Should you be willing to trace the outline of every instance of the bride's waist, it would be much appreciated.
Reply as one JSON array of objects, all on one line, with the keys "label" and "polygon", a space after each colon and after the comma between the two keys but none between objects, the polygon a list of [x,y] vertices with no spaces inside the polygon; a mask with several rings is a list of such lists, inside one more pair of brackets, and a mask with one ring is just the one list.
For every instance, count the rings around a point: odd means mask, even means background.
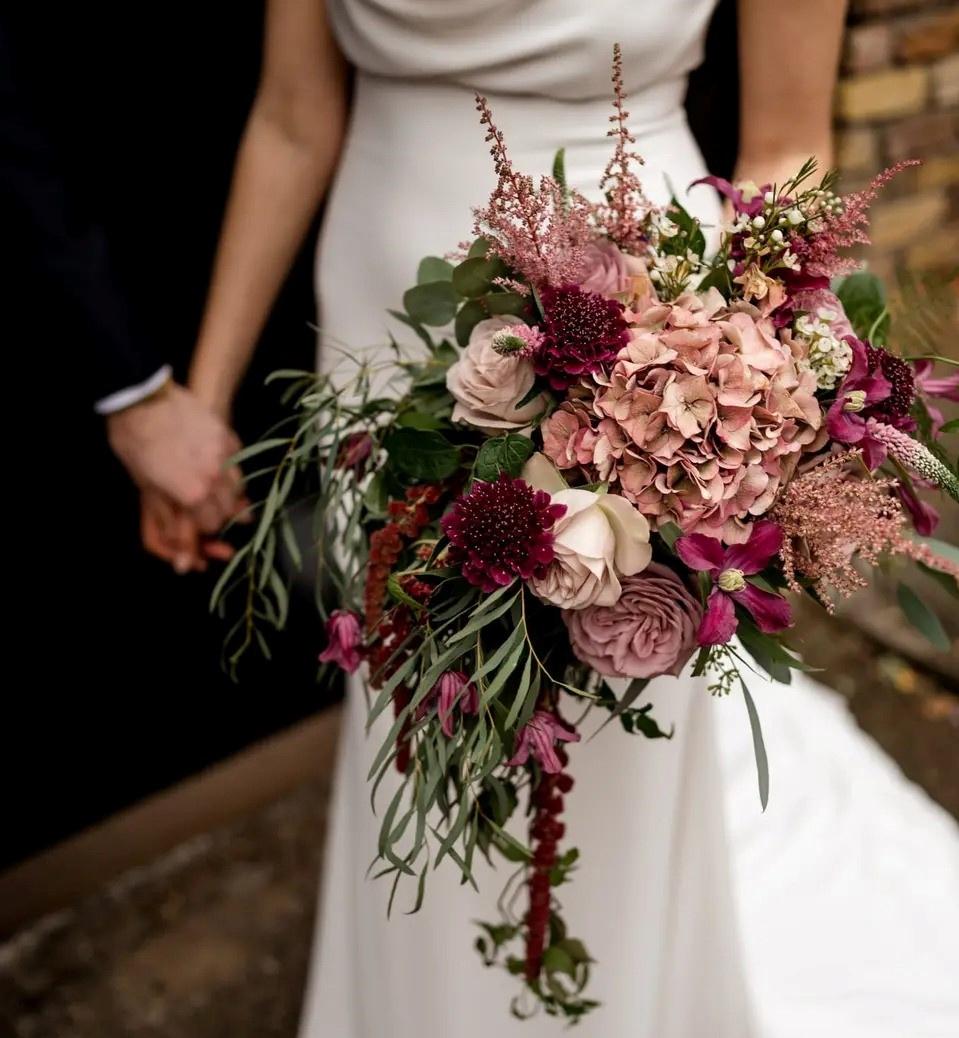
[{"label": "bride's waist", "polygon": [[[476,108],[475,92],[471,87],[448,81],[399,79],[360,73],[357,78],[353,117],[365,142],[375,140],[393,150],[382,157],[388,162],[403,155],[423,163],[443,150],[465,149],[467,154],[485,157],[488,147]],[[504,132],[511,155],[529,172],[546,171],[557,147],[566,147],[568,159],[576,154],[592,168],[599,154],[607,156],[611,146],[607,133],[612,106],[610,96],[572,100],[532,94],[486,93],[496,125]],[[685,75],[657,82],[635,93],[628,99],[629,129],[637,137],[640,152],[643,139],[685,128],[684,98],[686,86]]]}]

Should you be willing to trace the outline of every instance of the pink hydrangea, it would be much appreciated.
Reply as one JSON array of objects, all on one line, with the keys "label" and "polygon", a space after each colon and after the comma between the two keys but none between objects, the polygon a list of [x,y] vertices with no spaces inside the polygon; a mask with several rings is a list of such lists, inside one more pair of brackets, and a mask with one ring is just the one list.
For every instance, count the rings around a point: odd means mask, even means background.
[{"label": "pink hydrangea", "polygon": [[825,441],[823,414],[816,396],[816,375],[803,364],[796,345],[780,341],[771,322],[746,304],[727,310],[717,292],[701,297],[689,294],[670,304],[654,305],[642,315],[607,377],[597,375],[543,424],[544,451],[560,469],[580,468],[589,480],[608,479],[657,526],[673,520],[686,532],[696,531],[739,544],[748,534],[748,522],[768,511],[780,487],[790,477],[802,453],[820,447]]}]

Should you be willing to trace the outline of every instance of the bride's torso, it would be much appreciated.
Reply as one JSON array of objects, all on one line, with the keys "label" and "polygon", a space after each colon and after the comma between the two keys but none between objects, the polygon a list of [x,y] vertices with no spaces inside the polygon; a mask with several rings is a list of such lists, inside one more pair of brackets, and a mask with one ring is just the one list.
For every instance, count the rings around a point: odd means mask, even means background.
[{"label": "bride's torso", "polygon": [[572,102],[609,96],[609,57],[614,43],[620,43],[625,57],[624,72],[627,90],[634,94],[653,84],[682,77],[701,60],[702,43],[715,0],[330,0],[328,5],[333,28],[346,55],[357,68],[372,75],[419,81],[434,80],[496,94],[531,95]]},{"label": "bride's torso", "polygon": [[[714,0],[327,0],[338,43],[357,71],[350,125],[319,245],[317,286],[324,337],[355,348],[384,344],[397,327],[383,312],[398,305],[423,255],[448,253],[471,235],[471,207],[484,203],[494,183],[491,160],[475,108],[474,92],[486,94],[517,169],[534,174],[549,172],[555,152],[565,146],[567,176],[572,186],[593,198],[612,147],[607,135],[611,96],[610,73],[613,43],[621,44],[631,129],[646,163],[641,176],[651,199],[662,203],[705,172],[683,110],[687,72],[698,63]],[[710,188],[696,188],[688,202],[705,223],[714,222],[719,212]]]}]

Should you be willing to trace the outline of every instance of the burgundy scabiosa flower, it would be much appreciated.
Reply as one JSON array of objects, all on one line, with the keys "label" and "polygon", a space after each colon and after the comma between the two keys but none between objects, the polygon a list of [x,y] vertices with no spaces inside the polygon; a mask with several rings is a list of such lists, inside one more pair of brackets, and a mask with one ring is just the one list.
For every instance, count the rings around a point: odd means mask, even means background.
[{"label": "burgundy scabiosa flower", "polygon": [[361,662],[360,646],[361,642],[361,625],[359,617],[353,612],[341,609],[333,612],[326,624],[327,646],[319,656],[320,662],[333,662],[351,675],[357,670]]},{"label": "burgundy scabiosa flower", "polygon": [[543,710],[537,710],[518,735],[514,756],[505,763],[509,766],[524,766],[531,755],[545,773],[552,775],[562,771],[563,764],[556,752],[556,742],[579,742],[580,734],[567,726],[556,714]]},{"label": "burgundy scabiosa flower", "polygon": [[578,286],[569,284],[557,288],[545,287],[541,294],[544,316],[541,328],[543,339],[533,357],[536,373],[546,377],[554,389],[565,389],[581,376],[592,373],[615,360],[620,349],[627,344],[629,336],[623,305],[596,293],[585,291]]},{"label": "burgundy scabiosa flower", "polygon": [[776,523],[766,520],[753,524],[747,542],[724,548],[720,541],[702,534],[692,534],[679,538],[676,543],[676,550],[683,562],[692,570],[710,573],[713,585],[698,635],[699,645],[724,644],[732,638],[739,624],[734,610],[737,603],[749,612],[759,629],[765,633],[774,633],[787,628],[792,622],[789,604],[778,594],[766,591],[749,583],[745,578],[760,572],[781,549],[783,538],[782,531]]},{"label": "burgundy scabiosa flower", "polygon": [[442,521],[443,530],[450,542],[449,557],[451,564],[460,566],[466,580],[488,593],[511,583],[518,577],[527,580],[534,576],[542,576],[554,557],[552,526],[566,511],[565,506],[553,504],[548,493],[534,489],[522,479],[512,479],[504,473],[494,482],[476,481],[469,492],[459,497]]}]

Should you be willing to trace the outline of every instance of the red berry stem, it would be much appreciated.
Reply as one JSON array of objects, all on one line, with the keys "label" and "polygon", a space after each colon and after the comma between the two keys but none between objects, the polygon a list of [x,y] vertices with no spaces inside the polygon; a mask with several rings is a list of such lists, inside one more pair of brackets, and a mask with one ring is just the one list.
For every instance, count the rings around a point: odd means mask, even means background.
[{"label": "red berry stem", "polygon": [[[541,971],[544,952],[547,946],[551,908],[551,872],[556,863],[558,844],[565,832],[565,826],[559,819],[564,807],[563,796],[573,788],[573,778],[564,771],[554,775],[542,773],[532,796],[534,812],[530,830],[531,842],[534,846],[532,869],[528,878],[529,896],[529,908],[526,918],[526,979],[531,982],[537,979]],[[556,750],[565,766],[567,760],[562,748]]]}]

